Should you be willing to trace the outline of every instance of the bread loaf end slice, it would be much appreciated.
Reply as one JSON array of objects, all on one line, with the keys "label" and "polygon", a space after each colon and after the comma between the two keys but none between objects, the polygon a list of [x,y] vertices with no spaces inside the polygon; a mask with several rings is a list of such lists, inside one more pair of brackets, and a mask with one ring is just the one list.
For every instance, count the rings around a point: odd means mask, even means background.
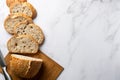
[{"label": "bread loaf end slice", "polygon": [[20,77],[25,78],[31,78],[35,76],[39,71],[42,65],[43,60],[42,59],[34,58],[26,56],[15,54],[11,54],[10,69],[12,72],[14,74]]}]

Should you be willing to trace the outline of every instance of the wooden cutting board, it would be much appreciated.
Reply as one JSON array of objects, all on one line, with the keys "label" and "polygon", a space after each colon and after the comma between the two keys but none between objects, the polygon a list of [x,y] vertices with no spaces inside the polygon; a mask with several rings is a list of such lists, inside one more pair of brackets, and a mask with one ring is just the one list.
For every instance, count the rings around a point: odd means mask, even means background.
[{"label": "wooden cutting board", "polygon": [[[64,70],[63,67],[58,64],[46,55],[42,52],[41,51],[37,51],[39,52],[34,55],[28,55],[26,56],[36,57],[34,58],[39,58],[43,59],[44,62],[43,63],[41,68],[39,72],[34,78],[30,79],[26,79],[18,77],[11,72],[9,64],[11,63],[9,63],[11,59],[10,55],[11,57],[11,53],[8,53],[6,57],[5,58],[7,66],[7,70],[10,75],[12,78],[12,80],[56,80],[62,71]],[[1,69],[0,71],[1,73]]]}]

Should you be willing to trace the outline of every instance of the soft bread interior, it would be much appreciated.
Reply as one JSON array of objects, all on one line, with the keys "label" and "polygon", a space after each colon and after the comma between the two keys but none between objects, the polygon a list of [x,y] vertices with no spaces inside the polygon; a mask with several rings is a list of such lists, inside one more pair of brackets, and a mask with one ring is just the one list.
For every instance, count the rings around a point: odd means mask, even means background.
[{"label": "soft bread interior", "polygon": [[5,23],[6,29],[9,33],[13,33],[14,31],[14,26],[18,23],[22,21],[27,20],[23,17],[19,17],[21,16],[14,18],[8,18]]},{"label": "soft bread interior", "polygon": [[38,50],[38,43],[34,40],[33,40],[31,36],[25,35],[24,36],[22,35],[20,36],[15,36],[13,37],[9,40],[7,46],[8,44],[8,48],[10,52],[19,53],[36,53]]},{"label": "soft bread interior", "polygon": [[14,5],[11,9],[11,13],[21,13],[25,14],[30,17],[32,17],[33,14],[31,9],[29,8],[31,7],[27,7],[29,6],[22,4],[24,3],[16,3],[18,4],[14,4]]},{"label": "soft bread interior", "polygon": [[44,39],[44,35],[42,31],[37,25],[33,24],[28,24],[25,22],[21,22],[21,23],[17,25],[14,29],[15,33],[18,35],[23,35],[24,33],[24,35],[28,34],[32,36],[39,44],[43,44],[42,43]]}]

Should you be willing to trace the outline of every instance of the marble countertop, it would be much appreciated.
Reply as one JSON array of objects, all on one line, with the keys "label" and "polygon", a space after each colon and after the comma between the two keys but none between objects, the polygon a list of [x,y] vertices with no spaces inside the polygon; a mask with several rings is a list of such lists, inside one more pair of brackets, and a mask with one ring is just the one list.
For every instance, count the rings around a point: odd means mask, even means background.
[{"label": "marble countertop", "polygon": [[[38,15],[34,22],[41,27],[45,35],[45,43],[40,48],[41,50],[54,60],[64,67],[65,70],[62,73],[57,80],[120,80],[120,0],[27,0],[31,3],[32,3],[37,10]],[[3,25],[4,21],[4,20],[9,13],[9,9],[6,5],[5,0],[0,0],[0,47],[5,56],[6,55],[8,51],[6,47],[6,44],[8,40],[11,36],[5,30]],[[3,77],[2,74],[1,77]]]}]

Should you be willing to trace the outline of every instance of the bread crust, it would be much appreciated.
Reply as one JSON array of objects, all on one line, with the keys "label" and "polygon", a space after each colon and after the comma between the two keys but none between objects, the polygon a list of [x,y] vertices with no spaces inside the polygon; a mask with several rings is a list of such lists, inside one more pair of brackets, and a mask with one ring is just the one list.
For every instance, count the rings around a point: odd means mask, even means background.
[{"label": "bread crust", "polygon": [[6,3],[9,8],[13,3],[18,2],[22,3],[23,2],[27,2],[27,0],[6,0]]},{"label": "bread crust", "polygon": [[[41,67],[43,60],[41,59],[38,60],[40,61],[36,60],[29,60],[23,59],[16,57],[16,54],[13,54],[11,55],[10,68],[12,72],[13,73],[18,76],[24,78],[31,78],[35,76],[39,71]],[[21,55],[17,55],[20,56],[21,58]],[[38,58],[33,58],[36,59]]]},{"label": "bread crust", "polygon": [[[32,36],[28,35],[21,35],[17,36],[19,35],[15,35],[13,36],[9,39],[7,43],[7,47],[9,51],[9,52],[17,54],[34,54],[38,52],[39,45],[38,44],[34,38]],[[32,40],[31,44],[32,42],[31,47],[33,46],[34,48],[34,52],[32,48],[32,50],[33,51],[28,51],[31,50],[31,48],[27,48],[26,50],[26,47],[23,51],[23,49],[21,50],[17,49],[19,50],[16,50],[17,47],[24,47],[22,46],[21,45],[26,43],[21,43],[22,44],[20,45],[15,45],[19,43],[18,42],[20,43],[20,40],[22,38],[26,38],[30,40],[31,42]],[[33,43],[34,45],[35,46],[32,45]],[[24,45],[27,46],[29,45]],[[14,41],[13,42],[13,40],[14,40]],[[16,42],[15,43],[15,41],[16,41]],[[22,42],[22,41],[21,40],[21,42]],[[29,49],[30,50],[28,50],[28,49]],[[18,40],[18,41],[17,41],[17,40]]]},{"label": "bread crust", "polygon": [[[22,34],[22,35],[28,34],[28,35],[31,35],[38,42],[39,45],[41,45],[44,42],[44,35],[42,29],[37,25],[33,23],[30,23],[26,21],[24,21],[17,24],[16,24],[16,26],[14,27],[14,33],[15,35],[21,35]],[[25,26],[26,28],[29,28],[30,26],[33,26],[35,30],[36,29],[36,31],[33,32],[33,31],[30,29],[26,31],[24,28],[24,26],[21,27],[20,25],[24,24],[24,25],[27,25]],[[19,29],[20,26],[21,28]],[[37,38],[35,36],[37,36]],[[23,33],[24,30],[24,33]],[[19,33],[16,33],[19,32]],[[39,39],[36,39],[39,38]],[[19,34],[19,33],[21,33]],[[19,30],[18,29],[19,29]]]},{"label": "bread crust", "polygon": [[[11,24],[8,28],[7,22],[11,20],[12,18],[12,20],[16,19],[20,17],[26,19],[24,20],[30,22],[28,23],[33,23],[32,19],[29,17],[23,14],[17,13],[13,14],[9,14],[5,20],[4,23],[4,27],[7,32],[11,34],[14,34],[14,27],[16,24],[13,26],[11,26]],[[9,30],[9,28],[10,26],[11,30]]]},{"label": "bread crust", "polygon": [[30,15],[27,14],[23,12],[14,12],[17,13],[21,13],[30,17],[33,19],[37,16],[37,11],[36,10],[30,3],[26,2],[22,3],[18,2],[13,3],[10,7],[10,13],[14,13],[13,10],[16,5],[19,5],[26,6],[31,10],[32,14]]}]

